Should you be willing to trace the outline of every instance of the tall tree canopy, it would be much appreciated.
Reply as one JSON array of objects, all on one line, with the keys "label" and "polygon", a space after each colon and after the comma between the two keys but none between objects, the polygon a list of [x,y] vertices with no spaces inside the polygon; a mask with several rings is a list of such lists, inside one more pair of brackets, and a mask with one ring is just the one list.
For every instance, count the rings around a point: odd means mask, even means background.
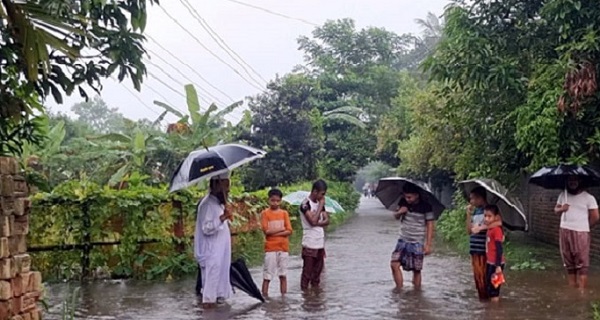
[{"label": "tall tree canopy", "polygon": [[422,65],[431,82],[425,90],[420,103],[409,103],[412,120],[410,135],[399,143],[399,152],[404,168],[421,173],[440,170],[456,173],[459,178],[471,176],[485,176],[494,177],[509,184],[515,183],[520,174],[538,167],[563,162],[598,163],[600,159],[600,132],[595,128],[600,118],[597,81],[600,54],[600,8],[593,1],[535,1],[515,0],[490,2],[481,0],[469,1],[456,0],[446,11],[444,28],[439,43]]}]

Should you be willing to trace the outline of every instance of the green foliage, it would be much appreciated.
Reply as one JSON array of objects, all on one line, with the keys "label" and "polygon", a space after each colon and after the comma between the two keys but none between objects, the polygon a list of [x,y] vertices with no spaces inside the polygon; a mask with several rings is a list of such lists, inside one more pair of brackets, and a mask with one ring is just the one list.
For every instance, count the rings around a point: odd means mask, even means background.
[{"label": "green foliage", "polygon": [[[56,280],[80,278],[82,274],[84,260],[89,259],[92,276],[131,277],[147,279],[169,279],[195,272],[197,267],[192,254],[190,237],[194,232],[197,202],[204,195],[198,190],[186,190],[170,195],[165,187],[155,187],[144,184],[141,176],[134,174],[129,181],[128,188],[120,190],[104,187],[89,181],[70,181],[60,184],[49,193],[38,193],[33,198],[34,203],[31,215],[29,245],[33,247],[44,246],[62,246],[92,242],[103,242],[120,241],[119,245],[93,247],[87,256],[83,250],[32,253],[36,268],[44,273],[46,279]],[[267,189],[250,194],[245,193],[239,188],[233,188],[234,193],[230,200],[236,213],[231,229],[240,230],[234,248],[234,257],[245,257],[253,264],[262,261],[262,232],[244,229],[252,220],[256,221],[261,211],[267,207]],[[332,216],[332,228],[344,221],[357,206],[360,197],[348,183],[329,182],[329,194],[341,203],[348,212]],[[292,239],[296,249],[301,238],[301,228],[297,219],[298,209],[289,207],[296,232]],[[185,238],[176,238],[172,229],[178,218],[183,219]],[[300,190],[310,190],[310,182],[282,188],[285,193]],[[181,202],[181,211],[174,205],[174,201]],[[158,240],[158,243],[139,243],[147,240]],[[174,250],[177,246],[184,251]]]},{"label": "green foliage", "polygon": [[301,181],[314,179],[317,175],[317,162],[323,143],[311,124],[312,108],[309,99],[314,82],[306,76],[300,75],[289,75],[276,79],[268,85],[268,91],[250,100],[249,107],[252,112],[252,122],[253,132],[241,137],[252,145],[267,151],[266,157],[245,169],[244,183],[251,191],[279,184],[289,184]]},{"label": "green foliage", "polygon": [[242,101],[236,102],[220,110],[215,104],[211,104],[204,112],[202,111],[196,89],[191,83],[184,87],[186,95],[187,107],[189,114],[185,115],[175,108],[164,102],[156,101],[154,103],[180,118],[174,129],[170,129],[172,134],[171,138],[175,140],[174,146],[178,148],[181,153],[185,154],[201,147],[208,147],[223,142],[228,142],[233,139],[233,128],[231,123],[225,121],[224,116],[232,112],[242,105]]},{"label": "green foliage", "polygon": [[75,104],[71,107],[71,111],[77,116],[77,120],[89,126],[94,131],[101,134],[114,133],[121,133],[125,131],[126,119],[118,110],[118,108],[109,108],[107,104],[97,95],[93,99]]},{"label": "green foliage", "polygon": [[[430,82],[429,87],[411,90],[409,95],[400,90],[392,112],[380,125],[380,149],[396,145],[401,159],[400,172],[423,177],[437,171],[455,173],[457,179],[479,176],[494,178],[507,185],[513,185],[523,172],[562,162],[581,163],[596,163],[600,161],[599,135],[596,128],[600,118],[597,97],[597,83],[600,43],[598,39],[600,10],[592,2],[572,1],[535,1],[515,0],[498,2],[456,0],[445,12],[445,25],[435,48],[422,65]],[[436,23],[427,23],[433,30]]]},{"label": "green foliage", "polygon": [[454,209],[445,211],[436,223],[436,232],[441,236],[444,241],[453,245],[461,252],[468,252],[469,248],[469,236],[466,227],[466,211],[465,213],[466,202],[461,194],[457,193],[454,198],[454,202],[456,206]]},{"label": "green foliage", "polygon": [[592,319],[595,320],[600,320],[600,303],[593,303],[592,306]]},{"label": "green foliage", "polygon": [[41,143],[40,134],[35,132],[37,128],[32,120],[43,111],[40,103],[51,96],[59,103],[63,103],[63,94],[69,96],[77,89],[82,97],[87,98],[86,86],[98,92],[101,87],[101,80],[115,74],[119,81],[130,78],[135,88],[139,90],[146,70],[142,60],[144,53],[142,32],[145,26],[147,4],[158,3],[154,0],[82,1],[76,5],[63,1],[17,1],[8,0],[0,2],[0,65],[3,71],[0,80],[0,112],[2,121],[0,135],[1,146],[0,153],[19,155],[21,142]]}]

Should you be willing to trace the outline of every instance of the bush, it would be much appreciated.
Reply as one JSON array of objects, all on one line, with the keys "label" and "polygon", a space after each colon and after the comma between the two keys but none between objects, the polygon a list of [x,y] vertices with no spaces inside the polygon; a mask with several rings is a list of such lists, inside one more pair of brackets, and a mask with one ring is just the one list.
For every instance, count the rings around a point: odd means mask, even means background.
[{"label": "bush", "polygon": [[[100,246],[92,248],[88,255],[84,256],[81,250],[32,252],[35,268],[43,273],[46,280],[68,280],[80,278],[83,272],[83,261],[89,261],[89,269],[92,277],[105,277],[159,279],[178,277],[195,271],[196,267],[191,248],[191,237],[194,233],[197,202],[206,192],[195,188],[169,195],[165,186],[155,187],[142,184],[130,184],[127,189],[117,190],[100,186],[91,182],[73,180],[59,185],[50,193],[39,193],[33,197],[29,241],[33,247],[59,247],[63,245],[82,244],[87,241],[96,242],[108,242],[119,241],[121,245]],[[246,194],[234,181],[230,204],[235,216],[231,230],[240,234],[233,249],[235,257],[245,257],[251,266],[262,261],[264,235],[260,230],[259,218],[261,211],[267,207],[267,189]],[[353,191],[350,183],[329,183],[330,194],[348,210],[355,210],[360,195]],[[301,239],[301,227],[297,217],[298,209],[287,206],[295,231],[291,239],[293,253],[298,253]],[[343,222],[351,213],[350,212],[332,215],[332,228]],[[179,218],[183,218],[184,238],[174,236],[174,227]],[[286,192],[310,189],[310,182],[281,188]],[[150,239],[158,240],[158,243],[137,244]],[[174,200],[181,202],[181,211],[175,204]]]}]

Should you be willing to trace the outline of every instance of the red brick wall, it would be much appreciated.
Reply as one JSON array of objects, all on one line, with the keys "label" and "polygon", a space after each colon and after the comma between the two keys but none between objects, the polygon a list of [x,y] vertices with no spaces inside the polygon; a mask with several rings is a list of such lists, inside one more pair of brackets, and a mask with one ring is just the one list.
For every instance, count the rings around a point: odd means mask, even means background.
[{"label": "red brick wall", "polygon": [[[548,243],[558,246],[558,231],[560,223],[560,217],[553,212],[553,208],[556,204],[556,200],[560,191],[556,190],[546,190],[537,186],[529,185],[525,194],[528,195],[524,204],[529,215],[530,235],[539,240]],[[600,225],[597,225],[592,231],[592,240],[591,255],[596,260],[600,260]],[[600,202],[600,189],[593,189],[588,191]]]}]

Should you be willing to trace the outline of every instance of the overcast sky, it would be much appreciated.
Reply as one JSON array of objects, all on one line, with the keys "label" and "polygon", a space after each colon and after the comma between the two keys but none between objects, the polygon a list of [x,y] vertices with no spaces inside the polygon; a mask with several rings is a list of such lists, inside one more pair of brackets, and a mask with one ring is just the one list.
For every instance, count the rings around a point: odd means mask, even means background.
[{"label": "overcast sky", "polygon": [[[211,29],[264,79],[268,80],[288,72],[304,60],[296,42],[298,36],[311,34],[315,24],[320,25],[330,19],[353,18],[359,28],[370,26],[382,27],[397,33],[419,33],[420,29],[414,20],[418,18],[425,18],[429,11],[440,16],[449,0],[423,0],[419,1],[399,0],[187,0]],[[145,34],[151,38],[146,45],[151,58],[147,66],[149,73],[140,92],[135,91],[129,80],[121,83],[108,79],[104,81],[104,88],[101,95],[110,107],[117,107],[127,117],[134,119],[144,118],[155,119],[162,109],[154,104],[154,100],[165,101],[181,110],[186,110],[183,85],[193,81],[199,93],[212,101],[216,98],[227,104],[232,101],[228,96],[237,101],[260,92],[259,88],[265,88],[264,82],[247,67],[246,68],[259,83],[252,85],[247,82],[255,83],[246,74],[243,68],[221,49],[184,5],[185,0],[161,0],[161,7],[154,6],[149,11],[148,23]],[[68,111],[73,104],[82,100],[76,93],[61,105],[56,105],[52,99],[46,103],[53,111]],[[237,2],[241,2],[272,11],[272,14]],[[234,122],[240,116],[235,114],[228,118]],[[224,63],[210,53],[204,46],[226,63]],[[248,82],[241,78],[232,68],[245,77]],[[179,61],[174,56],[191,67],[193,71]],[[219,89],[222,93],[211,87],[208,83]],[[172,16],[181,26],[167,16]],[[287,15],[289,19],[276,14]],[[170,53],[163,50],[160,46],[166,48]],[[201,98],[205,105],[207,101]]]}]

